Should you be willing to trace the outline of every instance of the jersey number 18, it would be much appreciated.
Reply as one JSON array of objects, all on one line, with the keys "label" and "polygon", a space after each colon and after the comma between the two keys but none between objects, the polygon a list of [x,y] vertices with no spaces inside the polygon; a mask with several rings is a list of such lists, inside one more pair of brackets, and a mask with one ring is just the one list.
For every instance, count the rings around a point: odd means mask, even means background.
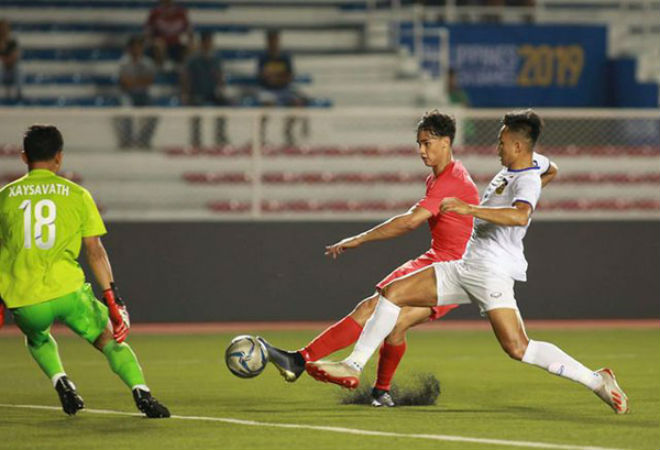
[{"label": "jersey number 18", "polygon": [[[32,230],[34,230],[34,240],[36,245],[39,249],[46,250],[52,248],[54,244],[56,235],[55,221],[56,217],[56,206],[54,202],[48,199],[44,199],[37,202],[34,207],[34,215],[35,219],[34,228],[32,226],[32,200],[24,200],[18,208],[24,210],[24,247],[28,249],[32,248]],[[47,228],[47,239],[44,241],[44,228]],[[47,215],[44,215],[44,209],[47,209]]]}]

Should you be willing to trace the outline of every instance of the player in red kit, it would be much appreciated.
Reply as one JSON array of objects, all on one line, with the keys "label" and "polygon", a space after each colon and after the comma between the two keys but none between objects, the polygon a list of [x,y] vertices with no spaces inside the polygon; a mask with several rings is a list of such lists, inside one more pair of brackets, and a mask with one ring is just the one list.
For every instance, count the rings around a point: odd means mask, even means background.
[{"label": "player in red kit", "polygon": [[[426,180],[426,195],[407,212],[392,218],[365,232],[342,240],[335,244],[326,247],[326,254],[335,258],[346,250],[355,248],[369,241],[390,239],[407,233],[428,221],[432,237],[431,249],[417,258],[400,266],[377,285],[379,290],[394,280],[424,268],[436,262],[460,259],[472,232],[473,222],[471,217],[454,214],[440,214],[440,204],[445,197],[457,197],[470,204],[479,204],[478,189],[460,161],[454,160],[451,147],[456,129],[455,118],[435,110],[424,114],[417,126],[417,140],[420,156],[426,166],[433,170]],[[371,316],[379,295],[375,294],[359,303],[351,313],[324,331],[298,352],[289,352],[274,347],[259,337],[268,350],[269,359],[278,369],[287,381],[294,382],[304,371],[305,362],[318,360],[355,342],[358,338],[366,321]],[[372,406],[395,406],[389,392],[392,378],[406,350],[405,334],[408,329],[420,323],[442,317],[458,305],[447,305],[438,307],[408,307],[403,310],[393,331],[386,338],[380,352],[376,382],[372,391]]]}]

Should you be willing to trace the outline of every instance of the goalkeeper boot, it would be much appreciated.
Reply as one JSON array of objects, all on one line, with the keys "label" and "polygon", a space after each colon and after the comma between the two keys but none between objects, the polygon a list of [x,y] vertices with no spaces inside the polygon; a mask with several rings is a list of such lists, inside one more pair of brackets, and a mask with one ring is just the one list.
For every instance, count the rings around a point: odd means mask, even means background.
[{"label": "goalkeeper boot", "polygon": [[396,406],[391,396],[389,391],[381,389],[374,387],[372,390],[371,395],[372,399],[371,406],[376,407],[394,407]]},{"label": "goalkeeper boot", "polygon": [[167,407],[158,402],[151,394],[150,391],[136,387],[132,392],[137,408],[149,418],[166,418],[170,417],[170,413]]},{"label": "goalkeeper boot", "polygon": [[62,376],[56,381],[55,388],[59,396],[62,406],[63,411],[67,414],[73,416],[80,410],[84,408],[84,400],[77,394],[75,385],[66,376]]},{"label": "goalkeeper boot", "polygon": [[305,360],[299,352],[295,352],[282,350],[271,345],[262,337],[257,337],[257,339],[266,349],[269,361],[276,367],[286,382],[295,382],[305,370]]},{"label": "goalkeeper boot", "polygon": [[354,389],[358,387],[360,382],[359,378],[362,371],[354,364],[344,361],[338,362],[320,361],[314,362],[307,362],[305,368],[308,374],[319,381],[333,383],[349,389]]},{"label": "goalkeeper boot", "polygon": [[614,373],[610,368],[604,368],[597,371],[601,376],[604,382],[593,392],[612,408],[616,414],[627,414],[630,410],[627,396],[617,383]]}]

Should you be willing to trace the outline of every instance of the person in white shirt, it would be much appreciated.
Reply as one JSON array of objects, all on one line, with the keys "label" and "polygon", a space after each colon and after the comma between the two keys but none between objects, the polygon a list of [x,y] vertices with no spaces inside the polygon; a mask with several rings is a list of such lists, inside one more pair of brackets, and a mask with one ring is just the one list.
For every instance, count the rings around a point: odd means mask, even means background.
[{"label": "person in white shirt", "polygon": [[361,371],[380,343],[393,329],[401,308],[405,306],[430,306],[450,304],[475,303],[490,322],[496,336],[504,351],[513,359],[542,368],[553,374],[581,383],[593,391],[618,414],[630,412],[627,396],[619,386],[611,369],[590,370],[553,344],[528,339],[514,296],[514,281],[526,281],[527,263],[525,259],[522,242],[541,193],[542,181],[540,175],[553,165],[547,158],[532,152],[542,128],[542,119],[530,109],[508,113],[504,116],[499,134],[498,152],[503,168],[493,179],[484,193],[480,206],[470,205],[456,198],[444,198],[440,209],[446,214],[472,215],[475,219],[473,234],[461,260],[435,263],[406,277],[395,280],[381,289],[378,303],[349,356],[341,362],[319,361],[306,363],[306,370],[315,379],[351,388],[358,387]]}]

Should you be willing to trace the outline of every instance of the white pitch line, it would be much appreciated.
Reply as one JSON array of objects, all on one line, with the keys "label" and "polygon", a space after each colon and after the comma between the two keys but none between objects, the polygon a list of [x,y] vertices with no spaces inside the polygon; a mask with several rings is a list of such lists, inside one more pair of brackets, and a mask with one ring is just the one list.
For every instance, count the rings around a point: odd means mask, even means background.
[{"label": "white pitch line", "polygon": [[[367,436],[420,439],[438,441],[462,442],[484,444],[499,445],[507,447],[535,448],[565,450],[625,450],[615,448],[592,446],[567,445],[541,442],[478,438],[450,435],[430,434],[398,433],[339,427],[310,425],[302,424],[262,422],[230,418],[215,417],[171,415],[171,419],[196,421],[217,422],[248,426],[294,429],[301,429]],[[80,413],[132,416],[143,416],[142,414],[111,410],[89,409],[85,408]],[[0,404],[0,407],[28,409],[50,410],[61,412],[61,408],[52,406]]]}]

